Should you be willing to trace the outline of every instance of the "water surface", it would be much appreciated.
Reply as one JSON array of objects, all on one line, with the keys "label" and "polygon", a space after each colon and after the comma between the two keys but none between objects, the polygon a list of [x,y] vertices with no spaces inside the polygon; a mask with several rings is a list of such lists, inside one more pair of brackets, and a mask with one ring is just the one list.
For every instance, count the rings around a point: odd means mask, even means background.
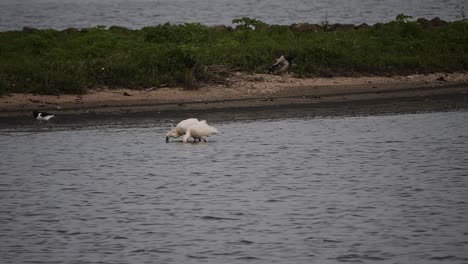
[{"label": "water surface", "polygon": [[164,135],[171,121],[150,121],[129,126],[94,126],[77,130],[7,131],[0,133],[0,258],[3,263],[331,263],[468,263],[468,225],[468,112],[434,113],[357,117],[264,119],[259,113],[256,119],[217,120],[213,123],[222,133],[206,143],[184,144],[176,140],[166,145]]},{"label": "water surface", "polygon": [[397,14],[403,13],[416,17],[432,18],[437,16],[446,20],[453,20],[460,19],[463,13],[461,6],[468,10],[468,0],[417,0],[413,1],[395,0],[318,0],[314,1],[306,0],[294,0],[290,1],[278,0],[200,0],[194,1],[182,0],[39,0],[1,0],[0,5],[0,31],[17,30],[25,26],[44,28],[62,29],[72,27],[82,28],[103,25],[107,26],[116,25],[137,29],[147,26],[162,24],[167,22],[174,23],[196,22],[209,25],[225,24],[230,26],[232,19],[246,16],[259,19],[270,24],[289,24],[302,22],[313,23],[320,23],[326,20],[332,23],[352,23],[356,24],[365,23],[371,24],[393,20]]}]

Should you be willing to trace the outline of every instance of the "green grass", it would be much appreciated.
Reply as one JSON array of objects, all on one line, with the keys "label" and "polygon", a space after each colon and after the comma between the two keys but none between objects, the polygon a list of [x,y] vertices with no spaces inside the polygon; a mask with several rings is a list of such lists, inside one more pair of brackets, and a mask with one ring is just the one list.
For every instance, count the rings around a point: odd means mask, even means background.
[{"label": "green grass", "polygon": [[217,78],[217,73],[210,70],[209,66],[220,65],[226,68],[246,72],[264,73],[279,54],[291,52],[295,57],[292,72],[298,77],[332,76],[384,75],[444,71],[446,72],[468,70],[468,24],[461,22],[451,22],[444,26],[425,30],[415,22],[397,20],[393,22],[359,30],[323,32],[296,32],[285,26],[269,26],[259,21],[239,19],[239,27],[234,30],[222,30],[197,24],[172,25],[168,24],[135,30],[128,30],[116,27],[108,29],[101,27],[76,31],[37,30],[0,32],[0,94],[11,92],[25,92],[45,94],[82,93],[89,87],[117,87],[136,88],[181,85],[192,88]]}]

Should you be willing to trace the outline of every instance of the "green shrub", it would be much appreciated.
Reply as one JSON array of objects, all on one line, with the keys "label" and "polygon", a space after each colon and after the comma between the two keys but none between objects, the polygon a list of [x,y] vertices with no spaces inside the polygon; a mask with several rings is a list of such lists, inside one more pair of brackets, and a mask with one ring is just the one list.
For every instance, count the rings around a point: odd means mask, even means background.
[{"label": "green shrub", "polygon": [[461,22],[453,22],[440,27],[427,29],[421,27],[407,16],[399,15],[394,21],[359,30],[342,32],[335,31],[321,32],[292,32],[287,26],[267,25],[259,20],[244,18],[232,21],[240,26],[235,29],[209,27],[198,24],[172,25],[168,24],[134,30],[117,27],[106,28],[101,27],[79,30],[32,30],[25,32],[0,32],[0,93],[17,92],[28,92],[54,94],[61,93],[83,93],[87,88],[95,86],[141,88],[163,85],[181,85],[191,89],[212,80],[219,81],[218,73],[211,70],[212,66],[239,71],[264,73],[279,55],[294,54],[294,62],[291,71],[298,76],[317,76],[369,74],[383,75],[401,73],[468,70],[468,24]]}]

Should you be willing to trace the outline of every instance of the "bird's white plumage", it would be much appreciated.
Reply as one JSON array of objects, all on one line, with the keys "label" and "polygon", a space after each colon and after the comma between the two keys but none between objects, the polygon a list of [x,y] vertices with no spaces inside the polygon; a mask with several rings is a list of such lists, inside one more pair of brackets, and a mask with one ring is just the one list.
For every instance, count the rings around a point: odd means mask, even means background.
[{"label": "bird's white plumage", "polygon": [[178,123],[175,128],[166,133],[166,141],[168,141],[170,137],[172,137],[176,138],[181,136],[184,135],[189,127],[200,122],[206,124],[206,121],[204,120],[200,121],[196,118],[188,118],[190,119],[186,119]]},{"label": "bird's white plumage", "polygon": [[43,121],[47,121],[54,117],[56,115],[50,114],[45,112],[33,111],[33,115],[36,120]]},{"label": "bird's white plumage", "polygon": [[269,68],[268,72],[275,74],[279,74],[285,72],[289,67],[289,63],[287,59],[283,55],[275,61],[277,62],[275,63]]},{"label": "bird's white plumage", "polygon": [[209,125],[205,122],[198,122],[198,123],[191,125],[187,130],[183,138],[183,142],[187,142],[188,138],[192,137],[195,139],[207,141],[202,137],[208,137],[219,133],[217,129],[214,127]]},{"label": "bird's white plumage", "polygon": [[42,116],[42,113],[38,113],[40,114],[35,118],[38,120],[47,121],[54,117],[56,115],[48,115]]}]

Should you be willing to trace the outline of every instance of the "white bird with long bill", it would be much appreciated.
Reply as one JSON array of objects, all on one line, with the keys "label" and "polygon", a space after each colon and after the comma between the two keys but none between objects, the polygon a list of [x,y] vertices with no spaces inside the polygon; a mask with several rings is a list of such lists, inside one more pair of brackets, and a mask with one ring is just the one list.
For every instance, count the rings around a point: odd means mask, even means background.
[{"label": "white bird with long bill", "polygon": [[193,125],[199,123],[199,122],[206,123],[206,121],[204,120],[200,121],[196,118],[188,118],[190,119],[186,119],[178,123],[175,128],[172,129],[166,133],[166,142],[168,143],[170,137],[177,138],[185,134],[188,128]]}]

